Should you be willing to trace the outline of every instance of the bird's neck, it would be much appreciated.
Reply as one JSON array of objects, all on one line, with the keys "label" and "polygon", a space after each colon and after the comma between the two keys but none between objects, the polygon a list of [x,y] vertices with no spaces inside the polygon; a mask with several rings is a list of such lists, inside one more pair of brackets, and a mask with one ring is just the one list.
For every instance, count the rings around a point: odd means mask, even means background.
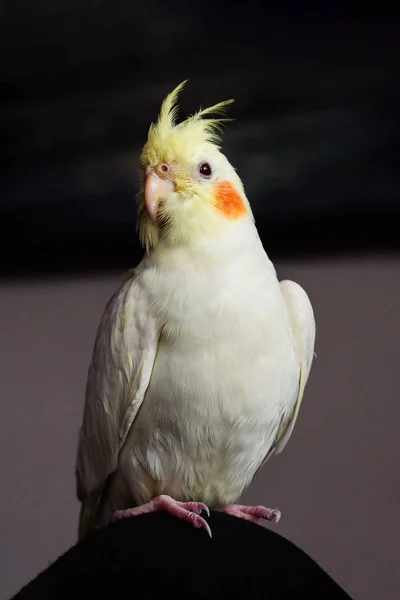
[{"label": "bird's neck", "polygon": [[255,260],[257,256],[266,256],[256,229],[251,223],[246,233],[239,236],[227,236],[223,238],[215,238],[198,240],[194,243],[183,245],[171,245],[165,240],[161,239],[157,245],[147,256],[147,261],[156,268],[171,269],[193,269],[209,271],[219,267],[223,268],[234,263],[238,259],[248,256],[249,260]]}]

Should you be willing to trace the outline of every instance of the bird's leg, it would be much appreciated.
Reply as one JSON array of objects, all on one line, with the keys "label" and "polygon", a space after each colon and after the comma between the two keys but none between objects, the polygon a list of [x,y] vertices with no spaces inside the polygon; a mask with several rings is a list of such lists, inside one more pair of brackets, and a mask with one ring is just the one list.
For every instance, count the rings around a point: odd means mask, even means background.
[{"label": "bird's leg", "polygon": [[123,510],[119,510],[114,513],[111,519],[112,522],[121,518],[130,517],[163,510],[174,516],[190,523],[197,528],[203,527],[211,537],[211,530],[207,522],[200,515],[203,510],[210,516],[209,508],[201,502],[189,501],[191,502],[183,502],[177,501],[166,495],[161,495],[154,498],[147,503],[140,506]]},{"label": "bird's leg", "polygon": [[257,524],[260,524],[262,520],[274,521],[276,523],[281,519],[281,511],[278,509],[272,509],[262,506],[248,506],[232,504],[215,509],[219,511],[243,519],[250,521]]}]

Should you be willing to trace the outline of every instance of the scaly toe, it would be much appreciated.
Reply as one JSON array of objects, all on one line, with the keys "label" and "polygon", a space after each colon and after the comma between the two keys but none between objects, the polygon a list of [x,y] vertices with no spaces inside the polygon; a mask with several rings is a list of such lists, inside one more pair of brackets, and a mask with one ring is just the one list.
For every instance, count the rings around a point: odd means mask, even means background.
[{"label": "scaly toe", "polygon": [[278,509],[272,509],[262,506],[228,505],[217,510],[252,522],[258,524],[263,520],[272,521],[276,523],[281,519],[281,511]]},{"label": "scaly toe", "polygon": [[201,502],[189,501],[191,502],[177,502],[177,504],[186,510],[187,510],[196,514],[199,515],[204,511],[209,516],[210,516],[210,512],[208,506]]}]

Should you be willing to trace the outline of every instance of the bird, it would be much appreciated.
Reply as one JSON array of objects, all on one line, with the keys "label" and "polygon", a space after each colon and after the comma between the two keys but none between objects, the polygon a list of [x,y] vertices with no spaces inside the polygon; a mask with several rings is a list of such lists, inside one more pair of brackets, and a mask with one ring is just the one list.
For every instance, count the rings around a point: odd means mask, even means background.
[{"label": "bird", "polygon": [[227,107],[233,100],[221,102],[178,121],[178,96],[187,81],[183,82],[164,98],[157,120],[151,124],[139,160],[142,181],[137,196],[137,233],[143,249],[142,261],[126,274],[105,308],[98,327],[88,374],[82,422],[79,432],[75,469],[77,497],[81,503],[77,538],[118,519],[162,510],[212,534],[205,515],[212,509],[257,523],[279,520],[281,511],[263,506],[244,506],[237,502],[265,461],[283,450],[295,425],[314,356],[315,334],[314,312],[309,297],[300,285],[289,280],[279,282],[275,268],[264,248],[241,179],[220,148]]}]

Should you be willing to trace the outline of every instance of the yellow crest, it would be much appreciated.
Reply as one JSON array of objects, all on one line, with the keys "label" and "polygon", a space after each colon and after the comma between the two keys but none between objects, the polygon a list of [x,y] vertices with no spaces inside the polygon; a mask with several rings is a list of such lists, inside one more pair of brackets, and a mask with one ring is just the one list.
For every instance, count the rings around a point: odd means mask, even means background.
[{"label": "yellow crest", "polygon": [[187,81],[183,81],[163,101],[157,122],[151,124],[148,134],[148,139],[143,149],[141,157],[141,165],[154,164],[160,161],[174,160],[178,155],[183,158],[195,155],[202,151],[209,150],[212,145],[215,151],[219,149],[218,143],[222,129],[221,124],[231,119],[219,118],[204,118],[211,114],[224,114],[226,107],[234,101],[233,99],[221,102],[208,108],[200,110],[180,123],[176,123],[178,109],[177,98]]}]

